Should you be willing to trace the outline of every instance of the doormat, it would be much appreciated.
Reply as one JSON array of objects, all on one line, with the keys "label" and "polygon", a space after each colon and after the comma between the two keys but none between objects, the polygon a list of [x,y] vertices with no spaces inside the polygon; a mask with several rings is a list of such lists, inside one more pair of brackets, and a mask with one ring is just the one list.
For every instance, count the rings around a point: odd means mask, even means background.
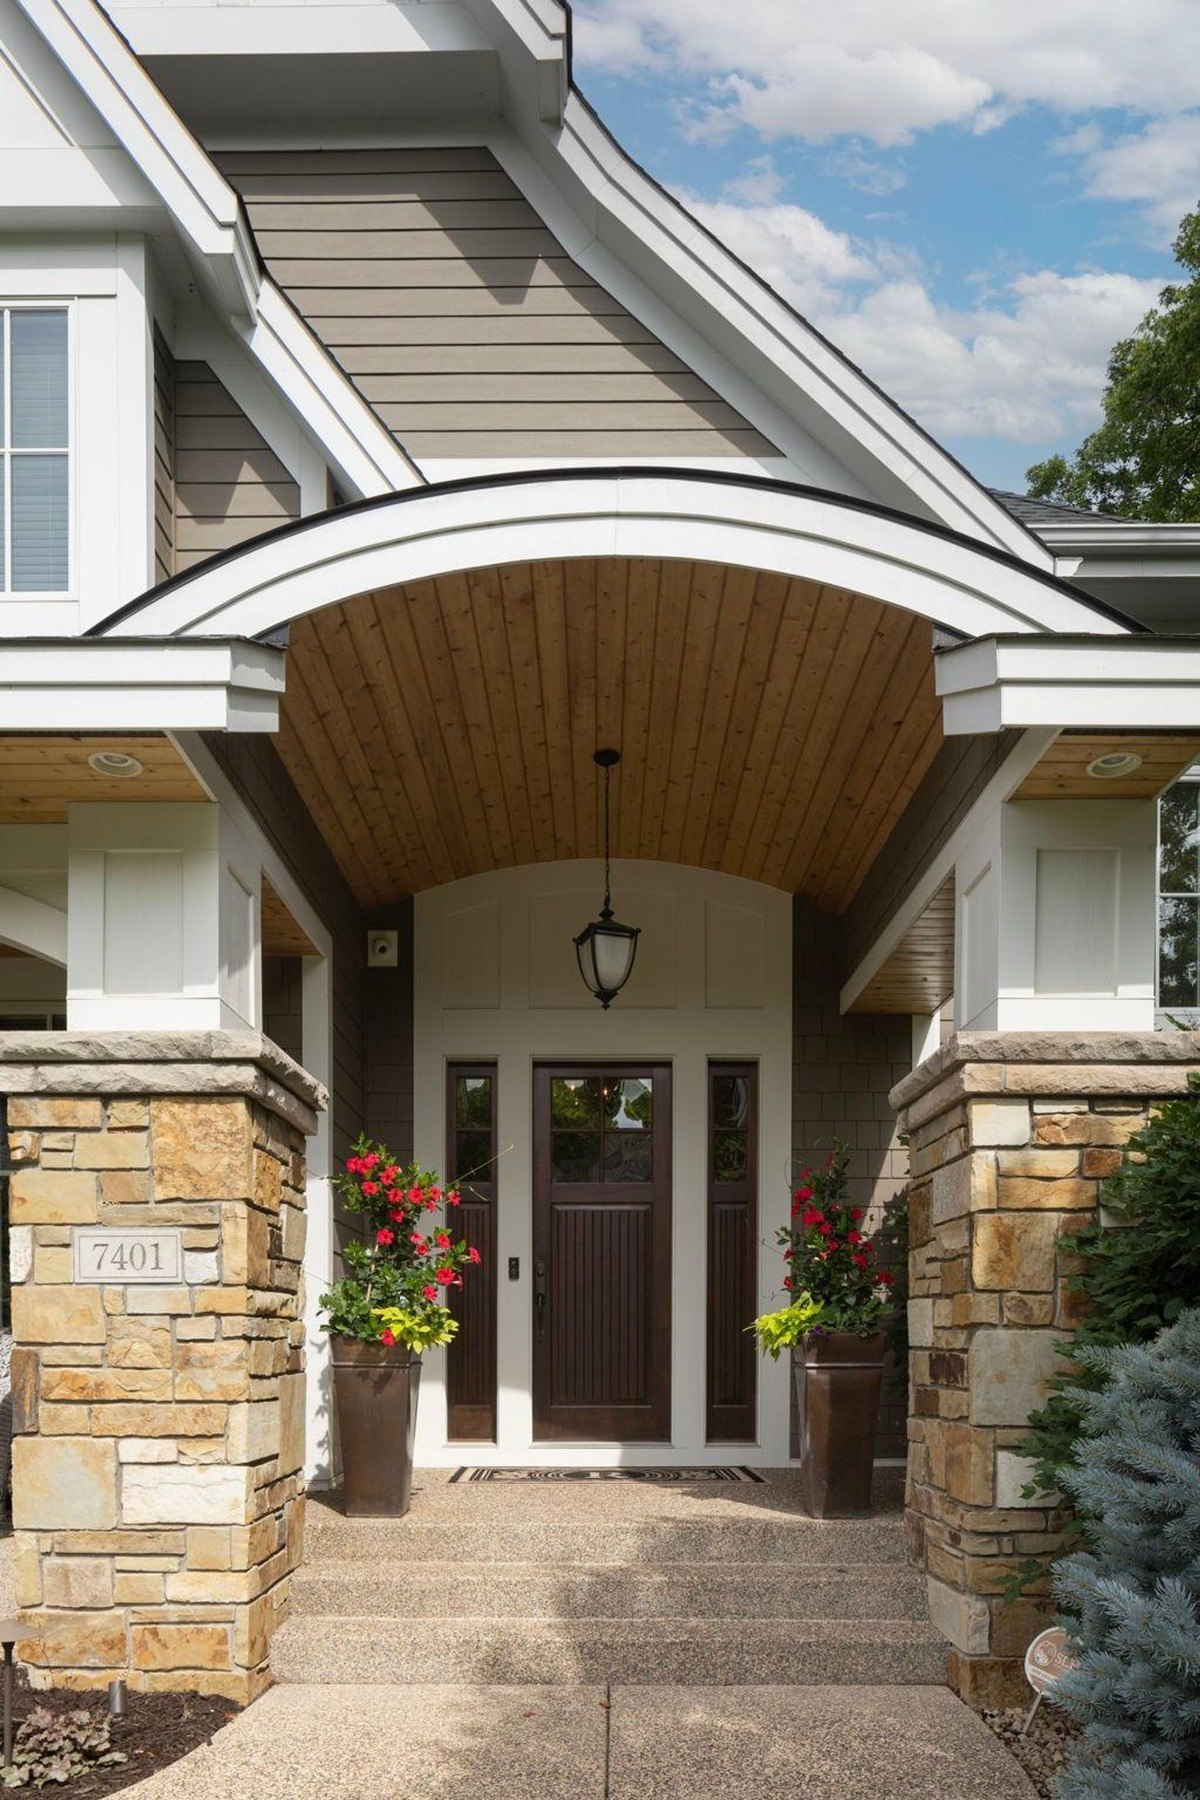
[{"label": "doormat", "polygon": [[748,1467],[721,1467],[669,1468],[504,1468],[460,1467],[449,1476],[450,1482],[599,1482],[610,1481],[681,1485],[723,1483],[762,1484],[767,1478]]}]

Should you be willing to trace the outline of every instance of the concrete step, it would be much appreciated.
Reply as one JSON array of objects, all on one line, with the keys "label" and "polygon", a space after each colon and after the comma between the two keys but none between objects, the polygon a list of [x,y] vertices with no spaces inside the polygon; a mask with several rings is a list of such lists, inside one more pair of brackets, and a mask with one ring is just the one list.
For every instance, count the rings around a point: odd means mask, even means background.
[{"label": "concrete step", "polygon": [[634,1685],[680,1683],[712,1685],[851,1684],[855,1685],[940,1683],[945,1680],[946,1645],[930,1625],[904,1620],[655,1619],[567,1619],[392,1616],[373,1613],[363,1617],[291,1616],[272,1643],[271,1666],[278,1681],[323,1684],[368,1684],[462,1682],[487,1685],[609,1683]]},{"label": "concrete step", "polygon": [[295,1618],[374,1616],[413,1618],[427,1612],[432,1597],[447,1595],[447,1609],[457,1617],[578,1619],[691,1618],[743,1619],[914,1620],[924,1617],[926,1596],[924,1576],[887,1562],[840,1566],[826,1564],[686,1562],[639,1566],[416,1562],[368,1572],[361,1561],[322,1561],[298,1573],[291,1588],[290,1611]]},{"label": "concrete step", "polygon": [[471,1518],[432,1522],[414,1513],[401,1520],[350,1519],[328,1509],[311,1509],[305,1537],[308,1564],[367,1562],[374,1566],[412,1561],[458,1563],[603,1563],[630,1566],[679,1562],[819,1564],[823,1567],[870,1563],[904,1566],[908,1560],[902,1519],[892,1517],[824,1522],[788,1515],[765,1518],[758,1513],[708,1520],[689,1518],[578,1521],[547,1518]]}]

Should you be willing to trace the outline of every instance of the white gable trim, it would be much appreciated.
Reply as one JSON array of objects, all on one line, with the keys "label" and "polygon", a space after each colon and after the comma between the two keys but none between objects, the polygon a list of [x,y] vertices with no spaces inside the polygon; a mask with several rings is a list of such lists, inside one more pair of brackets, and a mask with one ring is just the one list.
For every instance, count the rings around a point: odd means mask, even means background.
[{"label": "white gable trim", "polygon": [[1152,730],[1194,730],[1200,717],[1200,643],[1196,639],[1139,636],[1118,646],[1091,639],[1065,638],[1037,646],[1002,636],[992,636],[940,652],[935,661],[935,690],[943,699],[944,728],[951,736],[1049,724],[1061,728]]},{"label": "white gable trim", "polygon": [[279,701],[284,689],[284,652],[264,644],[209,640],[192,642],[6,639],[3,644],[4,684],[0,691],[0,730],[11,732],[159,731],[163,730],[273,732],[278,728]]},{"label": "white gable trim", "polygon": [[920,615],[961,636],[1032,632],[1125,634],[1127,624],[1028,564],[941,529],[835,495],[773,482],[672,469],[630,469],[537,473],[505,480],[444,485],[329,513],[268,535],[177,577],[97,628],[100,635],[260,636],[298,616],[366,590],[484,566],[590,556],[668,557],[768,570],[864,594]]}]

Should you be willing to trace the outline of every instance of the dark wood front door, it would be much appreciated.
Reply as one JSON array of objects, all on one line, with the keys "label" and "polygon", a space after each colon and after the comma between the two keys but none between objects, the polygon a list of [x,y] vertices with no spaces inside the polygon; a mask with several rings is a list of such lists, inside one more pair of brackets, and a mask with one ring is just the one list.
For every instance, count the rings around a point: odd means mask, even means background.
[{"label": "dark wood front door", "polygon": [[602,1441],[667,1441],[670,1434],[670,1070],[661,1064],[537,1066],[534,1081],[534,1318],[533,1407],[535,1437]]}]

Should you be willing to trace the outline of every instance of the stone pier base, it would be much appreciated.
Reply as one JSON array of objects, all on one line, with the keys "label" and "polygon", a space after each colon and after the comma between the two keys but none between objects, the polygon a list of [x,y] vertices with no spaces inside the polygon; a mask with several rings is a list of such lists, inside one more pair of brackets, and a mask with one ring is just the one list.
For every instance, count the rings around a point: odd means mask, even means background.
[{"label": "stone pier base", "polygon": [[1012,1602],[1001,1598],[1006,1578],[1030,1557],[1044,1558],[1061,1541],[1054,1503],[1023,1498],[1030,1468],[1016,1452],[1031,1412],[1045,1399],[1047,1377],[1062,1364],[1056,1349],[1077,1323],[1064,1236],[1096,1209],[1099,1181],[1119,1167],[1122,1149],[1158,1100],[1187,1092],[1189,1072],[1200,1070],[1200,1034],[1168,1032],[1149,1034],[959,1034],[897,1086],[891,1097],[909,1144],[911,1175],[911,1375],[907,1509],[913,1555],[927,1573],[932,1620],[949,1640],[949,1682],[976,1705],[1026,1703],[1023,1656],[1030,1639],[1048,1622],[1049,1603],[1035,1594]]},{"label": "stone pier base", "polygon": [[[7,1097],[13,1333],[13,1500],[16,1600],[30,1632],[17,1648],[36,1685],[90,1688],[121,1675],[137,1689],[188,1689],[248,1701],[267,1684],[268,1642],[286,1607],[289,1577],[301,1557],[304,1441],[304,1332],[301,1291],[305,1222],[305,1135],[314,1129],[323,1091],[266,1039],[243,1033],[105,1035],[25,1033],[0,1035],[0,1089]],[[146,1257],[147,1233],[166,1234],[162,1252],[179,1255],[178,1279],[139,1282],[129,1262]],[[105,1245],[105,1263],[123,1241],[120,1266],[99,1274],[79,1262],[95,1227],[117,1235]]]}]

